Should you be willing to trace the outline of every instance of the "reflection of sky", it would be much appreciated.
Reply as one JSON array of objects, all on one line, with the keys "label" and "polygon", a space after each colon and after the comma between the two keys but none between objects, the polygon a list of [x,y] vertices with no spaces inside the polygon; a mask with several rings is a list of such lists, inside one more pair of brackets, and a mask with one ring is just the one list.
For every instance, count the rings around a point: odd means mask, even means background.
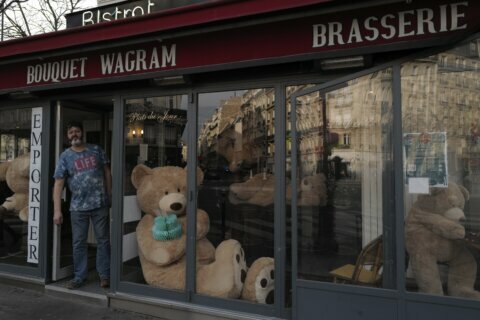
[{"label": "reflection of sky", "polygon": [[242,90],[240,91],[231,91],[219,92],[200,94],[199,96],[198,127],[198,133],[202,128],[204,123],[211,119],[217,108],[219,107],[222,100],[226,100],[231,97],[243,95],[247,90]]}]

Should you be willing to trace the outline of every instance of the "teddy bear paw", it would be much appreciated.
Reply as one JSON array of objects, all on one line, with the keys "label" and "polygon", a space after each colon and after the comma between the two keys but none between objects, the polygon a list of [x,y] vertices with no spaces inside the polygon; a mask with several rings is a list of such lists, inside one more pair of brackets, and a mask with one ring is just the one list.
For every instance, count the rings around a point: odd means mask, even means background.
[{"label": "teddy bear paw", "polygon": [[259,303],[268,304],[274,304],[274,258],[263,257],[254,261],[248,271],[247,276],[242,294],[243,299]]},{"label": "teddy bear paw", "polygon": [[466,235],[466,232],[464,227],[460,225],[453,227],[450,233],[451,235],[451,239],[464,239]]},{"label": "teddy bear paw", "polygon": [[236,291],[238,292],[238,295],[240,295],[244,285],[247,274],[247,267],[244,250],[243,249],[239,243],[235,246],[233,258],[234,258],[233,264],[234,266],[234,278]]},{"label": "teddy bear paw", "polygon": [[274,265],[269,265],[262,270],[256,279],[256,299],[258,303],[273,304],[274,302]]}]

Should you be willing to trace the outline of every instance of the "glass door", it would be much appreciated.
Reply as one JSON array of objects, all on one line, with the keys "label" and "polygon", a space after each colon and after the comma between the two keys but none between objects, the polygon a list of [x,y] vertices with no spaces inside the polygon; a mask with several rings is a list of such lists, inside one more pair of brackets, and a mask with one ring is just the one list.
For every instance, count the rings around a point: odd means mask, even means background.
[{"label": "glass door", "polygon": [[[391,89],[391,69],[386,69],[333,86],[318,86],[293,95],[291,102],[293,107],[291,117],[292,139],[292,167],[291,171],[292,207],[293,264],[294,316],[299,319],[317,319],[318,311],[332,310],[331,318],[335,318],[355,314],[354,310],[360,309],[366,314],[373,313],[373,308],[369,309],[362,305],[360,297],[340,288],[338,292],[325,294],[325,290],[332,290],[332,284],[378,288],[390,287],[384,261],[389,252],[385,250],[384,227],[387,223],[390,192],[387,181],[390,177],[391,123],[392,100]],[[348,307],[344,305],[331,309],[332,305],[346,299],[353,301]]]},{"label": "glass door", "polygon": [[40,135],[42,130],[43,102],[35,105],[20,105],[14,108],[3,108],[0,112],[0,264],[18,273],[23,268],[37,268],[41,260],[39,241],[40,222],[37,214],[42,201],[39,179],[32,179],[39,176],[39,172],[44,168],[39,160],[42,150]]},{"label": "glass door", "polygon": [[[83,138],[85,142],[95,144],[101,146],[106,152],[110,160],[111,158],[111,141],[113,106],[112,98],[93,98],[91,99],[83,99],[59,101],[56,108],[55,147],[55,160],[57,161],[59,156],[69,145],[66,135],[66,124],[71,121],[81,122],[83,126],[84,132]],[[56,281],[73,275],[72,239],[69,209],[69,201],[70,197],[69,192],[64,189],[62,199],[63,224],[59,225],[54,225],[53,232],[53,239],[52,280]],[[89,251],[89,267],[95,267],[95,248],[96,244],[92,226],[90,226],[89,234],[87,240]]]}]

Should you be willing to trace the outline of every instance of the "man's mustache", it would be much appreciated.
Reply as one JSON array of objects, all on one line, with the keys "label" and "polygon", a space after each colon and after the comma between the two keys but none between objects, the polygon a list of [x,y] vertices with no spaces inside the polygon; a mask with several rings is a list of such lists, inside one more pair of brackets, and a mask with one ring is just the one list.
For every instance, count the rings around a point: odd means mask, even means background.
[{"label": "man's mustache", "polygon": [[79,140],[83,137],[79,136],[75,135],[76,136],[72,136],[69,140],[70,141],[76,140],[75,139]]}]

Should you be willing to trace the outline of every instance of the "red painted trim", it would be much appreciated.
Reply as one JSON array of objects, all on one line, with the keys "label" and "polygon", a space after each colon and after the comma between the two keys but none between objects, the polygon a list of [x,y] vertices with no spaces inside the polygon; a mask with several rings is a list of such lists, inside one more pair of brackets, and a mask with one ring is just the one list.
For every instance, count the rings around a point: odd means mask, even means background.
[{"label": "red painted trim", "polygon": [[21,39],[6,41],[0,44],[0,58],[26,54],[37,53],[53,50],[96,43],[104,41],[110,41],[118,39],[143,35],[156,32],[163,31],[215,22],[225,21],[230,19],[267,13],[334,1],[336,0],[213,0],[209,2],[172,9],[139,17],[132,18],[54,32]]},{"label": "red painted trim", "polygon": [[[425,0],[424,2],[410,5],[409,11],[405,11],[405,3],[399,3],[376,7],[373,16],[371,7],[323,15],[301,16],[292,19],[219,30],[167,39],[160,42],[154,39],[127,46],[120,44],[99,50],[87,50],[39,60],[38,54],[28,60],[0,64],[0,90],[6,92],[14,89],[55,87],[67,83],[76,83],[80,85],[102,79],[111,79],[144,74],[156,75],[190,73],[203,67],[230,68],[229,64],[251,62],[258,64],[279,58],[292,60],[299,59],[317,59],[328,52],[341,56],[345,52],[368,47],[372,53],[379,48],[383,51],[390,49],[395,50],[393,46],[400,44],[404,47],[419,48],[430,46],[435,41],[437,45],[459,40],[480,29],[480,3],[476,2],[457,12],[458,16],[451,16],[452,10],[445,10],[450,0]],[[413,14],[423,7],[432,9],[433,18],[426,29],[424,25],[418,25],[418,16]],[[326,26],[341,21],[341,26],[331,33]],[[381,22],[388,15],[388,21]],[[373,18],[368,24],[363,23]]]}]

